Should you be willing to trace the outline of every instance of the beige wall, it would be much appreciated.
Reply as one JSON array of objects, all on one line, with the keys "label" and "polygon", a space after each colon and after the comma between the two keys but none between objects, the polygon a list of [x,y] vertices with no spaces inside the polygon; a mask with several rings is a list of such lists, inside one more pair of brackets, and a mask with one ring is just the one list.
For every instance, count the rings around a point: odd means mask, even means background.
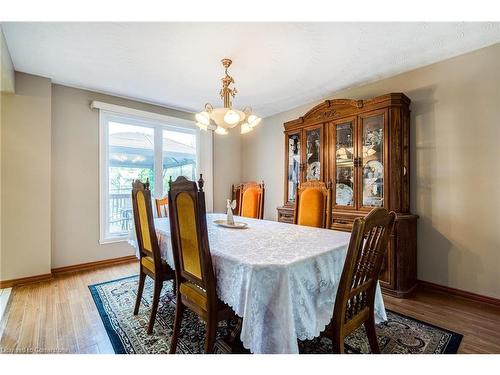
[{"label": "beige wall", "polygon": [[[411,203],[412,211],[420,216],[418,224],[418,275],[419,279],[489,296],[500,298],[500,182],[498,144],[500,137],[500,43],[493,46],[380,81],[334,94],[330,98],[368,98],[391,92],[403,92],[411,98]],[[276,206],[283,204],[283,172],[284,156],[283,123],[300,116],[317,103],[309,104],[265,119],[255,132],[242,136],[241,170],[243,180],[265,180],[266,187],[265,217],[276,220]]]},{"label": "beige wall", "polygon": [[[3,93],[9,93],[13,93],[14,89],[14,82],[15,82],[13,65],[3,32],[0,25],[0,93],[2,93],[0,97],[0,115],[2,112],[2,106],[4,101],[3,97]],[[0,198],[1,196],[1,174],[1,156],[2,120],[2,116],[0,116]],[[2,267],[1,232],[2,228],[1,215],[1,209],[2,205],[0,200],[0,274]]]},{"label": "beige wall", "polygon": [[[499,298],[500,236],[498,216],[500,201],[497,197],[500,185],[496,142],[500,137],[500,44],[381,81],[335,94],[330,97],[367,98],[390,92],[404,91],[412,100],[411,179],[411,196],[412,210],[419,215],[419,278],[425,280]],[[124,243],[98,246],[98,113],[89,108],[90,101],[96,100],[190,119],[190,114],[105,95],[58,85],[51,85],[48,79],[22,74],[16,74],[16,94],[2,94],[2,111],[0,132],[1,200],[0,280],[47,273],[53,268],[132,254],[132,249]],[[214,136],[214,211],[223,211],[233,183],[243,180],[264,180],[266,184],[266,219],[276,219],[276,207],[283,203],[283,122],[300,116],[317,103],[310,104],[264,119],[257,131],[241,136],[236,131],[225,137]]]},{"label": "beige wall", "polygon": [[16,94],[2,94],[1,129],[1,203],[1,253],[0,280],[6,280],[50,273],[51,263],[51,201],[51,181],[50,177],[51,141],[51,83],[49,79],[24,74],[16,73]]},{"label": "beige wall", "polygon": [[[175,117],[192,120],[194,116],[190,113],[147,104],[84,90],[53,84],[52,89],[52,199],[52,268],[84,263],[134,254],[133,249],[125,242],[121,242],[102,245],[98,244],[99,236],[99,207],[98,124],[98,111],[90,108],[91,101],[95,100]],[[229,191],[230,183],[239,179],[239,137],[233,135],[226,138],[215,138],[214,143],[214,209],[219,211],[225,207],[222,203]],[[236,155],[231,158],[226,159],[226,155]],[[223,192],[223,185],[227,193]]]},{"label": "beige wall", "polygon": [[134,254],[132,247],[125,242],[121,242],[102,245],[98,244],[99,238],[99,125],[98,110],[89,108],[91,101],[95,100],[104,102],[181,118],[191,118],[189,113],[173,110],[97,93],[54,84],[52,90],[52,165],[53,169],[52,210],[52,268],[84,263]]},{"label": "beige wall", "polygon": [[3,32],[0,25],[0,92],[6,92],[13,93],[15,88],[15,74],[13,65]]},{"label": "beige wall", "polygon": [[[16,72],[16,95],[2,93],[1,159],[1,174],[3,183],[0,187],[2,198],[0,229],[5,233],[0,242],[0,280],[50,273],[50,269],[123,256],[133,254],[133,249],[125,242],[99,245],[99,210],[98,111],[90,109],[90,102],[94,100],[191,120],[193,116],[189,113],[111,96],[49,83],[48,79]],[[213,147],[214,161],[213,176],[215,189],[214,200],[215,210],[223,211],[230,184],[239,181],[239,135],[235,133],[227,137],[215,138]],[[14,244],[27,238],[21,246]],[[29,254],[29,261],[23,256],[18,254]]]},{"label": "beige wall", "polygon": [[239,127],[229,131],[229,134],[224,136],[214,134],[214,212],[226,212],[226,200],[231,198],[231,185],[241,182],[241,176],[240,159],[241,153]]}]

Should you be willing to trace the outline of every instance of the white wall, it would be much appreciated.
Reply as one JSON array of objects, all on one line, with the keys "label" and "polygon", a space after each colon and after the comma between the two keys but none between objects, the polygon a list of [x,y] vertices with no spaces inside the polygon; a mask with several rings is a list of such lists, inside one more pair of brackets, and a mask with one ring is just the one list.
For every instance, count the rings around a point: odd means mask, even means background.
[{"label": "white wall", "polygon": [[[411,210],[420,216],[418,223],[418,279],[493,297],[500,298],[500,198],[499,148],[500,130],[500,43],[493,46],[380,81],[334,94],[329,98],[345,98],[364,99],[391,92],[403,92],[411,98]],[[276,220],[276,207],[283,203],[284,144],[283,123],[302,115],[317,103],[310,104],[264,119],[262,125],[254,132],[242,137],[242,150],[241,167],[244,180],[266,180],[265,217]]]},{"label": "white wall", "polygon": [[2,222],[0,280],[7,280],[50,273],[51,265],[51,192],[50,166],[51,152],[51,83],[49,79],[20,73],[16,73],[16,94],[2,94],[1,131],[1,221]]}]

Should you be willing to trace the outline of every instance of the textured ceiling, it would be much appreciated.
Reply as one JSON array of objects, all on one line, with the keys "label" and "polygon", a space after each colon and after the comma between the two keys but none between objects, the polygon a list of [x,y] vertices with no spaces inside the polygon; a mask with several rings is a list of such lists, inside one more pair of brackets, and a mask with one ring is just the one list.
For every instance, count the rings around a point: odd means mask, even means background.
[{"label": "textured ceiling", "polygon": [[229,73],[234,77],[238,91],[234,104],[238,109],[250,104],[257,115],[266,116],[326,97],[338,90],[383,78],[500,42],[500,23],[1,23],[16,70],[51,78],[55,82],[192,111],[200,110],[208,100],[217,107],[221,102],[218,96],[223,69],[219,60],[225,56],[234,60]]}]

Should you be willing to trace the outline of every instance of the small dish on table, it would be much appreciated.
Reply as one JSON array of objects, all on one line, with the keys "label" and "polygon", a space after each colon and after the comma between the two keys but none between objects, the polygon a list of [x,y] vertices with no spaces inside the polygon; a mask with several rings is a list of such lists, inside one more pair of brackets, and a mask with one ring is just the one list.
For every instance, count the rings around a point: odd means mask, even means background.
[{"label": "small dish on table", "polygon": [[220,226],[228,228],[239,229],[243,229],[248,227],[247,223],[241,222],[234,222],[234,224],[230,224],[226,221],[228,220],[224,220],[220,219],[222,220],[215,220],[214,223]]}]

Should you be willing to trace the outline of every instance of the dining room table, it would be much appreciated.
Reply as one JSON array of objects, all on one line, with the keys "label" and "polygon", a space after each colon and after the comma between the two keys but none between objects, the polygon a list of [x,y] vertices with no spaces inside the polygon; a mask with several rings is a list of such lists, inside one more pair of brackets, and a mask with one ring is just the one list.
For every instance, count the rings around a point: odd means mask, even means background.
[{"label": "dining room table", "polygon": [[[234,216],[234,221],[246,223],[246,227],[241,229],[229,228],[218,225],[214,221],[227,219],[225,214],[207,213],[207,225],[210,250],[217,286],[218,297],[233,309],[242,320],[240,338],[244,347],[255,353],[299,353],[298,340],[312,339],[320,335],[332,318],[336,294],[342,272],[351,233],[340,231]],[[174,269],[174,263],[170,234],[169,217],[153,219],[162,257]],[[387,320],[380,286],[377,285],[375,299],[375,323]],[[136,249],[136,255],[139,256],[135,238],[135,232],[131,231],[129,241]]]}]

